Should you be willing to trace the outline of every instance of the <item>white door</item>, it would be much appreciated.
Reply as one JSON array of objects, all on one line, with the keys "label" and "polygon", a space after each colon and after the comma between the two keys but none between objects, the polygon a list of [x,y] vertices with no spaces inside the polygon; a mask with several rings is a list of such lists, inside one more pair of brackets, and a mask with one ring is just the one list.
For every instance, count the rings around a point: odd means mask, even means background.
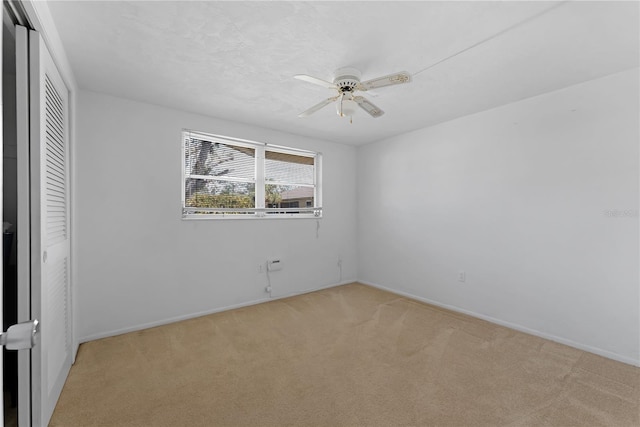
[{"label": "white door", "polygon": [[[22,27],[16,30],[16,40],[18,44],[28,41],[28,59],[19,57],[27,50],[18,45],[16,70],[18,99],[21,93],[28,93],[28,108],[24,100],[18,100],[18,110],[27,108],[28,124],[20,123],[21,112],[18,111],[18,136],[28,133],[28,176],[22,178],[22,184],[28,179],[29,203],[19,204],[19,208],[29,212],[19,212],[19,216],[26,214],[30,218],[30,247],[22,260],[22,270],[19,264],[19,306],[24,307],[24,297],[30,298],[30,319],[40,319],[40,335],[37,344],[30,351],[31,382],[25,385],[24,357],[19,368],[19,420],[23,425],[44,426],[48,424],[72,363],[69,264],[70,263],[70,246],[69,246],[69,157],[68,153],[69,104],[68,91],[42,39],[36,31],[28,31]],[[20,278],[20,271],[24,271],[24,259],[28,257],[28,280],[25,282],[27,272]],[[24,390],[30,386],[31,409],[28,409],[28,398],[24,398]],[[28,82],[17,75],[23,76],[28,72]],[[28,92],[26,92],[24,85],[28,84]],[[26,141],[17,141],[24,146]]]},{"label": "white door", "polygon": [[50,419],[72,363],[70,316],[70,288],[69,187],[69,157],[68,152],[69,114],[68,89],[60,75],[45,44],[37,32],[29,31],[30,79],[30,146],[31,166],[30,170],[31,198],[31,316],[41,320],[40,344],[32,349],[32,425],[46,425]]},{"label": "white door", "polygon": [[[4,331],[3,318],[4,320],[3,305],[3,297],[4,293],[3,282],[3,266],[0,266],[0,332]],[[0,84],[0,147],[4,147],[3,134],[3,105],[4,107],[3,99],[2,84]],[[2,182],[3,172],[3,162],[0,162],[0,222],[2,222],[3,216],[3,190]],[[4,403],[0,401],[0,427],[4,426]],[[0,369],[0,390],[4,391],[3,378],[3,369]],[[0,51],[3,51],[4,42],[2,33],[0,36]],[[0,347],[0,368],[3,367],[3,352]],[[0,73],[2,70],[2,59],[0,56]],[[3,248],[0,252],[1,253],[4,258]]]},{"label": "white door", "polygon": [[[30,223],[29,219],[31,215],[29,195],[30,191],[29,118],[29,67],[28,30],[23,26],[15,25],[16,77],[16,124],[17,166],[18,220],[16,238],[18,294],[18,322],[24,322],[31,319],[31,264]],[[18,352],[18,426],[31,426],[31,350],[23,350]]]}]

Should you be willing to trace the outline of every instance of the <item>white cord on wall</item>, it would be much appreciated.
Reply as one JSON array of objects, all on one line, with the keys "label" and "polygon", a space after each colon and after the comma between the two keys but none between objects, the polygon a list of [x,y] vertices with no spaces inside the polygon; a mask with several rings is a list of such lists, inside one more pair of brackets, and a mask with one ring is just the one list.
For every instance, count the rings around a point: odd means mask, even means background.
[{"label": "white cord on wall", "polygon": [[266,268],[267,286],[265,289],[269,296],[269,298],[272,298],[272,288],[270,279],[269,268]]}]

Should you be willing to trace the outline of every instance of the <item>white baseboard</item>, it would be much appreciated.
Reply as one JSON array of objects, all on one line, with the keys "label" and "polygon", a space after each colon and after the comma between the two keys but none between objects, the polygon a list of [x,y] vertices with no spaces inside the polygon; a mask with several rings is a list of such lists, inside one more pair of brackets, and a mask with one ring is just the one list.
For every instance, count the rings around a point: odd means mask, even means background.
[{"label": "white baseboard", "polygon": [[127,327],[115,330],[108,331],[81,337],[78,341],[78,345],[84,343],[95,340],[119,335],[177,322],[204,316],[216,313],[254,305],[304,294],[356,282],[355,278],[338,283],[322,286],[315,288],[269,297],[249,301],[241,303],[183,315]]},{"label": "white baseboard", "polygon": [[442,308],[474,317],[502,326],[532,335],[562,344],[611,359],[631,365],[640,367],[640,359],[635,359],[606,350],[580,343],[571,340],[546,333],[525,327],[521,325],[498,319],[454,306],[442,303],[412,294],[362,280],[358,280],[359,283],[422,302]]}]

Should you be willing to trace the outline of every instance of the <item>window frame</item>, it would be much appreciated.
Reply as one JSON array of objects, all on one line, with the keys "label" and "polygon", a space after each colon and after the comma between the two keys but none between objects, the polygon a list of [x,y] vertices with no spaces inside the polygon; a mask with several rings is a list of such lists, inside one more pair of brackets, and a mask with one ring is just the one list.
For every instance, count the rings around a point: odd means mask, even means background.
[{"label": "window frame", "polygon": [[[181,133],[181,162],[182,166],[181,183],[181,207],[183,220],[232,219],[250,220],[255,219],[310,218],[315,219],[322,218],[322,153],[313,151],[248,140],[184,129]],[[209,142],[255,149],[255,208],[195,208],[186,206],[186,178],[201,176],[187,174],[185,156],[186,144],[189,139],[195,139],[204,140]],[[314,188],[314,206],[310,207],[286,208],[267,208],[265,201],[265,151],[269,151],[312,158],[314,167],[313,184],[297,185]],[[203,211],[212,211],[209,213],[195,213]],[[205,178],[213,180],[226,180],[214,178]]]}]

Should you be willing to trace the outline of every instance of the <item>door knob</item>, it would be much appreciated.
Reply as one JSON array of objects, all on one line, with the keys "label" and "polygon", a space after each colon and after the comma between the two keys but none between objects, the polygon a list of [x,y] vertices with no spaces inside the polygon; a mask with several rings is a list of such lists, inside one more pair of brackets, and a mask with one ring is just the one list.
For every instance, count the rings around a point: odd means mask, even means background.
[{"label": "door knob", "polygon": [[30,349],[35,345],[40,326],[38,319],[13,325],[4,333],[0,333],[0,346],[4,346],[8,350],[15,350]]}]

